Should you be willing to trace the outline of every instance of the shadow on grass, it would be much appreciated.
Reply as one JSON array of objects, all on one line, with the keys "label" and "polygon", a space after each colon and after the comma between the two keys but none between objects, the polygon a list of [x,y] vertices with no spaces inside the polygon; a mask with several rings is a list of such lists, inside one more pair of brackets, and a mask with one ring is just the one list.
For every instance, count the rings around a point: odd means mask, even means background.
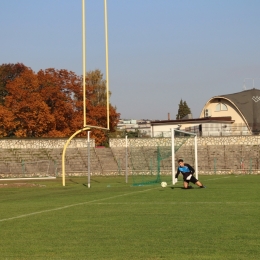
[{"label": "shadow on grass", "polygon": [[190,190],[194,189],[194,187],[191,187],[187,189],[188,188],[180,187],[169,187],[172,189],[177,189]]},{"label": "shadow on grass", "polygon": [[69,181],[76,184],[81,184],[71,179],[69,179]]}]

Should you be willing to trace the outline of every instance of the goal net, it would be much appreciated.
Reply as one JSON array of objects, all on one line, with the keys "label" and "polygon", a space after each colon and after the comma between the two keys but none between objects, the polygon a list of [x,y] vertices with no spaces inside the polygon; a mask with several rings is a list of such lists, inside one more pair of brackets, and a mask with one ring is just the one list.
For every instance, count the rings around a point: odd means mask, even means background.
[{"label": "goal net", "polygon": [[179,159],[183,159],[185,163],[186,162],[194,166],[195,172],[195,176],[198,180],[198,166],[197,145],[197,134],[189,132],[179,130],[175,129],[172,129],[172,184],[175,184],[175,176],[177,163]]},{"label": "goal net", "polygon": [[27,178],[52,177],[56,177],[57,173],[57,165],[55,161],[51,160],[28,161],[23,161],[19,162],[9,162],[5,163],[5,169],[1,169],[4,174],[5,178]]},{"label": "goal net", "polygon": [[133,186],[139,186],[152,184],[159,183],[161,180],[160,169],[161,152],[161,148],[158,144],[157,146],[152,146],[144,147],[146,146],[138,147],[130,147],[130,151],[129,162],[130,167],[133,180]]},{"label": "goal net", "polygon": [[171,137],[167,138],[154,138],[155,146],[143,146],[141,147],[129,146],[129,165],[133,180],[133,186],[138,186],[154,184],[159,183],[163,181],[170,183],[175,184],[175,176],[176,168],[175,170],[176,161],[181,158],[187,160],[192,164],[196,158],[195,153],[196,147],[195,143],[196,135],[191,133],[174,130],[173,129]]}]

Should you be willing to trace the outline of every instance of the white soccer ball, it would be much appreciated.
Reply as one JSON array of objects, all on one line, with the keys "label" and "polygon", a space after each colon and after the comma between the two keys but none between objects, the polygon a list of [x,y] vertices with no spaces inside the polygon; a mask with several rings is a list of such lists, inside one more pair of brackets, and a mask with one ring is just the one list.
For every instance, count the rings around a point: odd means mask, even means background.
[{"label": "white soccer ball", "polygon": [[167,182],[161,182],[161,187],[163,187],[163,188],[167,187]]}]

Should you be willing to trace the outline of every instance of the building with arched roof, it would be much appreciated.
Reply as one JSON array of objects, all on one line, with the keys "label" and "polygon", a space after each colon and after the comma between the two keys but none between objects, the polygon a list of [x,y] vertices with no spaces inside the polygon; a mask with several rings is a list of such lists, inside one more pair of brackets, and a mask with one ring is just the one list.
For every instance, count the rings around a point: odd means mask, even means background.
[{"label": "building with arched roof", "polygon": [[232,125],[232,131],[237,131],[243,133],[248,131],[254,134],[260,133],[260,90],[253,88],[254,89],[245,90],[241,92],[231,94],[215,96],[209,99],[204,106],[200,115],[200,118],[215,117],[221,117],[230,116],[234,122]]},{"label": "building with arched roof", "polygon": [[199,118],[193,119],[191,114],[181,119],[175,120],[161,120],[151,121],[151,136],[155,137],[158,136],[162,136],[166,137],[171,136],[170,128],[176,128],[185,131],[197,133],[198,135],[205,136],[220,136],[260,134],[260,90],[253,88],[254,89],[245,90],[237,93],[214,96],[207,101],[203,108]]}]

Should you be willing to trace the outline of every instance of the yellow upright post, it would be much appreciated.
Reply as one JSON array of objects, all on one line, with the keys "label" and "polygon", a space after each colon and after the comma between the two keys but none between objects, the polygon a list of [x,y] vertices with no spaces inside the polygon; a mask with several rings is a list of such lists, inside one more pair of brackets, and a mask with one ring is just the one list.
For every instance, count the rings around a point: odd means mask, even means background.
[{"label": "yellow upright post", "polygon": [[67,141],[64,146],[62,156],[62,181],[64,187],[65,185],[65,156],[67,147],[72,139],[78,134],[83,131],[91,129],[89,128],[84,128],[82,129],[81,129],[75,132]]},{"label": "yellow upright post", "polygon": [[83,74],[83,79],[82,77],[83,83],[83,127],[87,126],[86,125],[86,91],[85,86],[86,82],[86,48],[85,37],[86,39],[85,32],[85,0],[82,0],[82,56]]},{"label": "yellow upright post", "polygon": [[110,102],[109,97],[109,76],[108,59],[108,27],[107,23],[108,18],[107,17],[107,2],[108,1],[104,0],[104,11],[105,29],[105,41],[106,59],[106,82],[107,100],[107,129],[109,129],[109,106]]},{"label": "yellow upright post", "polygon": [[107,12],[107,4],[106,0],[104,0],[104,9],[105,31],[105,38],[106,60],[106,80],[107,102],[107,128],[100,127],[96,126],[88,126],[86,122],[86,46],[85,37],[86,39],[85,30],[85,0],[82,0],[82,54],[83,74],[82,78],[83,84],[82,82],[83,88],[83,128],[75,132],[67,141],[64,146],[62,156],[62,182],[64,187],[65,185],[65,156],[67,147],[70,142],[75,136],[81,132],[86,130],[90,130],[90,127],[100,129],[109,130],[109,107],[110,103],[109,98],[109,80],[108,59],[108,45]]}]

